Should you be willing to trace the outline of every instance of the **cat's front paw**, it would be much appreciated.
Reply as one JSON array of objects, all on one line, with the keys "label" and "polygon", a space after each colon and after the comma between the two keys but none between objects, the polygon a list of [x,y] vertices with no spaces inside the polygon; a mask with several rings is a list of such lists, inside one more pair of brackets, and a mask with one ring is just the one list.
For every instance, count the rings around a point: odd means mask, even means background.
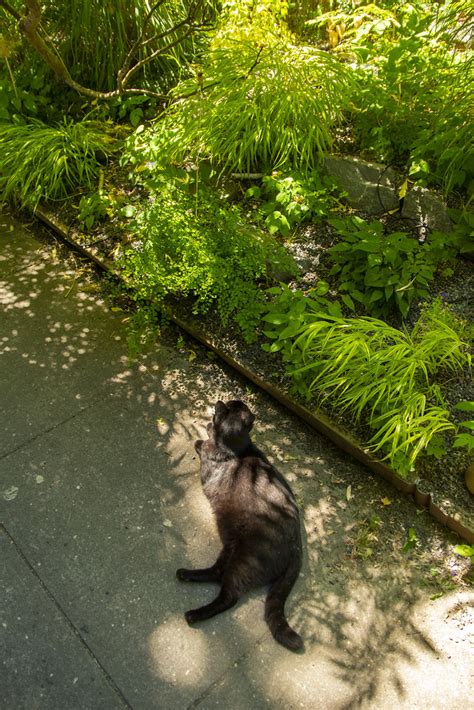
[{"label": "cat's front paw", "polygon": [[190,610],[184,613],[184,615],[186,620],[189,625],[193,625],[200,620],[199,617],[197,610]]}]

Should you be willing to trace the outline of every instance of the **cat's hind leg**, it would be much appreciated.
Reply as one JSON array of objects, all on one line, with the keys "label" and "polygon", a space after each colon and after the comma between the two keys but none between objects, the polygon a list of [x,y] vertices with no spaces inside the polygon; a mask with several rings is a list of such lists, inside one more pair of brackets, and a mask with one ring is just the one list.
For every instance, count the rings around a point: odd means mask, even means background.
[{"label": "cat's hind leg", "polygon": [[248,575],[245,572],[245,553],[232,548],[227,554],[225,546],[215,565],[222,565],[222,585],[218,595],[211,603],[196,609],[190,610],[185,613],[185,618],[189,624],[193,624],[199,621],[203,621],[223,612],[235,605],[239,599],[252,585],[249,581]]},{"label": "cat's hind leg", "polygon": [[199,608],[187,611],[185,614],[186,621],[191,625],[199,621],[203,621],[223,612],[235,605],[239,599],[239,595],[236,590],[224,584],[221,589],[217,597],[210,603]]},{"label": "cat's hind leg", "polygon": [[222,580],[223,571],[229,552],[224,548],[219,555],[215,563],[211,567],[202,569],[194,569],[196,570],[180,568],[176,572],[176,576],[180,581],[197,582],[213,582],[220,583]]},{"label": "cat's hind leg", "polygon": [[221,576],[215,565],[211,566],[212,567],[201,569],[187,569],[181,568],[176,571],[176,576],[180,581],[193,582],[220,582]]}]

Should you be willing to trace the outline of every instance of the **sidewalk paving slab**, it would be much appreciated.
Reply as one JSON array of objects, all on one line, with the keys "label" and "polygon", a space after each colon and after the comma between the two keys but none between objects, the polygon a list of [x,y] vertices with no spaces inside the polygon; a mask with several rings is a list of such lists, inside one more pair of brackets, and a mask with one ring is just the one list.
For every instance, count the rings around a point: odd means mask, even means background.
[{"label": "sidewalk paving slab", "polygon": [[[182,612],[212,596],[213,588],[180,584],[174,574],[180,564],[210,563],[219,546],[196,474],[196,462],[181,452],[172,453],[156,448],[156,436],[143,425],[142,404],[133,406],[125,399],[109,397],[0,461],[0,480],[19,489],[14,500],[9,501],[8,529],[55,598],[64,609],[98,658],[107,658],[107,668],[134,707],[156,707],[179,707],[190,702],[246,651],[248,644],[266,634],[261,599],[249,599],[219,621],[223,640],[215,636],[216,620],[205,629],[189,629]],[[194,469],[193,484],[189,486],[189,472]],[[244,627],[243,633],[237,633],[236,621]],[[225,641],[226,627],[232,642]],[[156,408],[164,416],[166,408]]]},{"label": "sidewalk paving slab", "polygon": [[[109,312],[105,318],[105,307],[97,303],[92,296],[75,288],[76,276],[74,270],[49,262],[39,243],[22,230],[20,239],[10,231],[11,220],[0,216],[0,305],[1,309],[0,332],[1,358],[0,401],[8,404],[8,417],[3,417],[0,430],[0,456],[16,448],[45,430],[74,415],[93,401],[102,397],[101,386],[114,371],[119,372],[123,369],[124,353],[123,336],[118,327],[120,317]],[[107,359],[104,361],[101,343],[107,341]],[[12,275],[13,265],[18,258],[17,271]],[[5,243],[18,245],[5,250]]]},{"label": "sidewalk paving slab", "polygon": [[0,609],[1,707],[5,709],[60,710],[67,708],[91,708],[105,710],[127,707],[113,683],[96,661],[72,626],[5,531],[0,526],[0,587],[2,591],[2,603]]},{"label": "sidewalk paving slab", "polygon": [[[474,594],[454,591],[432,602],[416,559],[378,556],[365,560],[348,556],[348,541],[375,512],[381,518],[381,535],[403,537],[413,524],[428,551],[457,539],[415,509],[413,504],[320,437],[191,342],[176,348],[177,331],[164,332],[153,349],[133,364],[128,363],[122,318],[84,291],[70,268],[48,263],[35,239],[15,226],[8,260],[0,260],[0,280],[5,308],[0,315],[0,395],[4,414],[0,423],[0,519],[6,534],[8,598],[4,660],[9,668],[29,667],[25,682],[18,676],[0,677],[1,710],[130,707],[139,710],[225,707],[229,710],[255,708],[390,709],[396,707],[465,709],[472,701]],[[303,572],[287,604],[290,621],[306,640],[305,654],[291,654],[273,641],[263,620],[263,593],[258,591],[242,600],[234,609],[191,630],[185,623],[182,612],[212,598],[216,589],[208,585],[184,585],[175,579],[176,567],[211,564],[220,548],[209,507],[201,491],[193,442],[202,435],[214,402],[218,399],[245,398],[257,414],[255,437],[290,480],[301,506],[306,540]],[[43,656],[53,677],[63,669],[64,682],[42,698]],[[78,680],[90,668],[90,687],[81,695],[68,685],[73,669]],[[15,625],[15,614],[24,620],[21,629]]]},{"label": "sidewalk paving slab", "polygon": [[[313,710],[317,708],[361,708],[414,710],[464,710],[472,704],[469,700],[473,687],[473,651],[466,653],[466,636],[474,644],[474,621],[473,598],[471,594],[458,594],[438,599],[428,606],[425,601],[413,607],[410,619],[405,626],[403,618],[389,619],[393,626],[389,629],[383,621],[377,631],[356,618],[351,635],[342,645],[333,637],[328,642],[318,641],[300,658],[290,657],[266,639],[248,656],[217,683],[195,707],[208,710],[226,707],[236,710],[274,708]],[[380,637],[381,628],[386,636],[383,644]]]},{"label": "sidewalk paving slab", "polygon": [[44,254],[41,245],[33,235],[25,229],[21,229],[21,238],[18,237],[18,225],[11,217],[0,210],[0,272],[3,276],[12,273],[19,273],[30,266],[33,261],[37,262],[44,259]]}]

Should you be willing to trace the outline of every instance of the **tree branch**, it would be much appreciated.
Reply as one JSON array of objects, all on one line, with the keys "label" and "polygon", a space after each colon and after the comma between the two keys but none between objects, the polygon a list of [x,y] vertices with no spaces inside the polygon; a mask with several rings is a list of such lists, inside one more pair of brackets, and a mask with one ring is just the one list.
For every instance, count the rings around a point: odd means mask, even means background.
[{"label": "tree branch", "polygon": [[[217,80],[205,85],[200,84],[199,88],[189,93],[171,97],[173,101],[177,101],[183,99],[189,98],[198,94],[202,94],[203,92],[208,90],[221,83],[221,80]],[[256,67],[260,62],[260,58],[265,47],[263,44],[259,49],[256,57],[254,61],[249,69],[245,74],[235,77],[232,81],[245,81],[250,75]]]},{"label": "tree branch", "polygon": [[[187,16],[172,27],[144,41],[140,40],[135,42],[126,59],[119,73],[119,85],[125,86],[136,72],[144,66],[179,44],[194,32],[208,27],[205,21],[197,25],[193,24],[202,6],[202,0],[198,0],[190,6]],[[158,41],[173,33],[176,33],[187,25],[188,27],[187,31],[182,35],[168,44],[159,48],[146,57],[138,61],[125,73],[127,67],[131,61],[132,53],[134,53],[141,47],[146,47],[149,43]],[[152,13],[165,0],[159,0],[149,13],[144,22],[148,22]],[[144,32],[143,30],[140,37],[143,38]]]},{"label": "tree branch", "polygon": [[58,79],[62,81],[80,94],[95,99],[109,100],[124,95],[144,95],[164,101],[170,101],[171,97],[146,89],[125,87],[131,77],[142,67],[174,47],[195,31],[206,28],[205,20],[199,25],[193,24],[203,4],[203,0],[196,0],[191,5],[186,18],[178,22],[171,28],[154,37],[154,40],[161,39],[173,32],[177,32],[187,25],[189,29],[167,45],[156,50],[127,70],[128,65],[139,48],[146,45],[149,40],[143,41],[145,32],[153,14],[166,0],[158,0],[151,8],[145,18],[139,37],[132,46],[117,77],[117,89],[108,92],[99,91],[83,86],[74,80],[59,54],[45,40],[40,33],[40,25],[42,14],[40,3],[36,0],[25,0],[26,15],[22,16],[5,0],[0,0],[0,8],[4,8],[18,23],[20,31],[43,60],[53,71]]},{"label": "tree branch", "polygon": [[159,56],[168,51],[183,41],[187,37],[194,31],[190,29],[174,41],[163,47],[157,50],[147,57],[142,60],[138,61],[127,73],[123,78],[122,83],[124,87],[129,81],[132,76],[140,69],[145,65],[149,63],[155,59]]},{"label": "tree branch", "polygon": [[147,27],[153,14],[166,0],[159,0],[152,7],[145,18],[143,24],[140,34],[136,41],[132,45],[117,75],[117,81],[119,90],[122,86],[122,79],[128,68],[135,54],[140,46],[143,46],[143,38]]},{"label": "tree branch", "polygon": [[22,33],[48,66],[54,71],[58,78],[64,81],[75,88],[75,83],[61,58],[48,46],[39,33],[38,30],[41,18],[41,8],[37,0],[25,0],[25,4],[28,9],[28,14],[19,20],[19,28]]}]

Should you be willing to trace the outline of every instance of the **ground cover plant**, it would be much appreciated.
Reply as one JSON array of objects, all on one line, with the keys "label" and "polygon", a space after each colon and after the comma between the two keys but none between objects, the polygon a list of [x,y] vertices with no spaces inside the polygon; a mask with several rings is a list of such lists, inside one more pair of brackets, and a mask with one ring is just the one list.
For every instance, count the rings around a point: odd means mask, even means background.
[{"label": "ground cover plant", "polygon": [[341,206],[340,200],[342,195],[335,182],[317,171],[313,171],[306,175],[293,171],[289,173],[281,173],[275,172],[262,178],[261,185],[256,184],[246,190],[245,196],[264,216],[264,223],[271,234],[279,233],[285,237],[289,236],[296,226],[309,221],[315,222],[328,216],[330,212]]},{"label": "ground cover plant", "polygon": [[[470,419],[469,420],[461,421],[458,426],[461,429],[455,438],[453,445],[455,447],[465,447],[470,451],[474,450],[474,435],[471,433],[474,429],[474,420]],[[474,401],[462,401],[455,405],[455,409],[463,412],[467,412],[471,413],[474,412]]]},{"label": "ground cover plant", "polygon": [[264,293],[258,286],[272,281],[272,273],[280,269],[295,274],[296,268],[291,258],[276,240],[244,220],[241,211],[236,207],[228,207],[217,197],[202,189],[197,198],[164,177],[156,186],[151,203],[139,212],[129,225],[134,242],[125,252],[120,265],[128,284],[132,286],[137,297],[163,304],[167,295],[193,296],[192,310],[196,314],[206,312],[214,304],[224,325],[228,324],[231,314],[236,318],[246,339],[251,341],[263,307]]},{"label": "ground cover plant", "polygon": [[330,274],[338,277],[342,300],[353,311],[355,300],[362,304],[370,314],[375,316],[388,315],[391,310],[396,310],[406,317],[414,300],[426,300],[429,296],[429,288],[440,265],[444,265],[446,274],[453,273],[448,263],[461,251],[464,239],[462,235],[433,232],[428,241],[421,243],[406,232],[385,233],[384,225],[379,221],[368,222],[354,215],[351,219],[329,219],[330,223],[342,238],[340,242],[329,249],[331,260],[335,262]]}]

